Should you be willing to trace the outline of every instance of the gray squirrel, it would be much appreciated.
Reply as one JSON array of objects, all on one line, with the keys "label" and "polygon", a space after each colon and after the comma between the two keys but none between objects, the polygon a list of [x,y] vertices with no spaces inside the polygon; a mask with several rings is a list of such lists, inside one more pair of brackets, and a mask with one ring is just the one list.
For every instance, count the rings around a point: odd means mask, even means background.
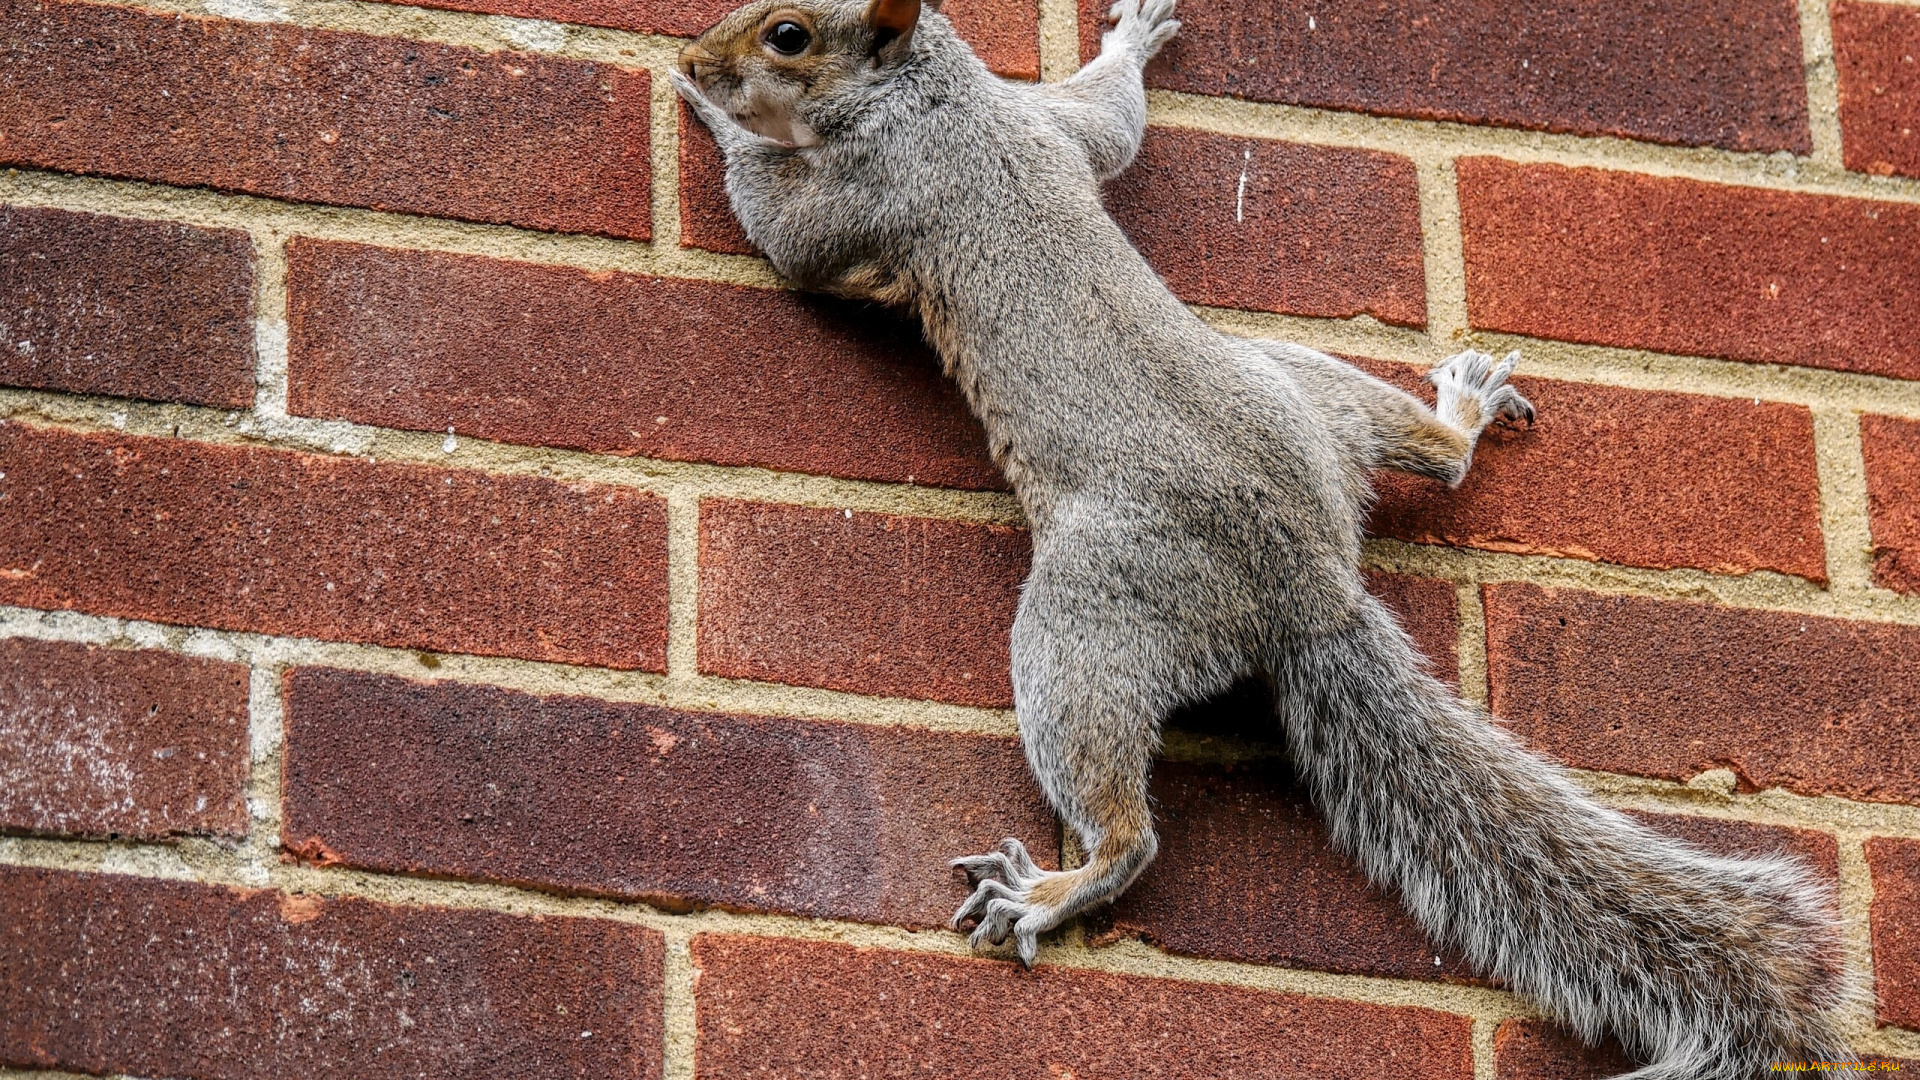
[{"label": "gray squirrel", "polygon": [[1065,82],[1034,85],[997,79],[923,0],[761,0],[733,12],[682,52],[673,83],[723,149],[729,198],[749,237],[795,285],[911,309],[978,418],[1032,528],[1033,562],[1012,631],[1012,677],[1023,748],[1046,797],[1087,853],[1083,866],[1055,873],[1039,868],[1016,838],[990,853],[957,859],[974,889],[955,917],[977,947],[1011,940],[1022,963],[1035,961],[1039,935],[1124,890],[1156,854],[1147,779],[1166,716],[1252,675],[1271,682],[1288,751],[1340,849],[1401,900],[1429,933],[1592,1042],[1612,1033],[1644,1066],[1633,1080],[1754,1077],[1775,1061],[1852,1060],[1840,1029],[1853,992],[1844,972],[1834,898],[1791,859],[1712,857],[1601,805],[1428,674],[1396,619],[1364,590],[1358,565],[1370,474],[1384,466],[1458,485],[1487,423],[1533,418],[1533,407],[1506,382],[1517,360],[1465,351],[1432,370],[1436,408],[1304,346],[1234,338],[1208,327],[1166,288],[1103,209],[1099,186],[1131,162],[1145,130],[1144,65],[1176,31],[1172,0],[1119,0],[1098,57]]}]

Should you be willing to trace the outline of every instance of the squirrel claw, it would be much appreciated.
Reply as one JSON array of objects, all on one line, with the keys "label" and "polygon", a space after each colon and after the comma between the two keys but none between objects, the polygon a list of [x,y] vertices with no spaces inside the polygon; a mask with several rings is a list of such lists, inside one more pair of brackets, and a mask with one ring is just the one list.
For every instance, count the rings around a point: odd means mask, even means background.
[{"label": "squirrel claw", "polygon": [[1059,874],[1039,869],[1018,839],[1007,838],[991,853],[954,859],[949,865],[964,869],[974,890],[952,918],[953,927],[960,930],[968,921],[977,923],[968,940],[976,951],[989,944],[1000,945],[1012,938],[1019,961],[1030,968],[1037,956],[1038,935],[1060,922],[1060,913],[1031,899],[1035,885]]}]

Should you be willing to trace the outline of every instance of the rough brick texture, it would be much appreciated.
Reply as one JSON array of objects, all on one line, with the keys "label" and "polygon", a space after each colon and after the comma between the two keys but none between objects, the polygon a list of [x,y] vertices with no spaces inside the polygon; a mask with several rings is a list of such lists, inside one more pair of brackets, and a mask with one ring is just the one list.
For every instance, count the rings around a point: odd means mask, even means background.
[{"label": "rough brick texture", "polygon": [[[1825,582],[1826,571],[1811,415],[1804,407],[1523,378],[1514,383],[1540,410],[1535,426],[1492,426],[1482,437],[1467,478],[1458,489],[1400,474],[1381,474],[1370,532],[1403,540],[1663,568],[1688,567],[1735,575],[1766,569]],[[1365,368],[1431,398],[1431,388],[1414,385],[1413,369],[1361,362]]]},{"label": "rough brick texture", "polygon": [[1020,835],[1043,862],[1058,866],[1054,827],[1014,740],[870,726],[682,712],[655,706],[523,694],[488,687],[301,668],[287,676],[286,843],[308,857],[368,869],[495,880],[553,890],[640,899],[675,910],[710,905],[931,927],[945,924],[967,892],[948,859],[986,850],[1003,836]]},{"label": "rough brick texture", "polygon": [[244,799],[248,760],[248,671],[246,666],[161,652],[107,650],[76,644],[0,639],[0,831],[153,839],[185,834],[243,835],[247,824]]},{"label": "rough brick texture", "polygon": [[627,489],[106,433],[83,434],[16,423],[0,426],[0,603],[307,637],[354,640],[399,647],[661,670],[665,651],[665,511],[661,499]]},{"label": "rough brick texture", "polygon": [[0,163],[220,189],[289,199],[640,239],[650,231],[649,84],[647,72],[515,53],[492,53],[408,40],[174,15],[56,0],[4,0],[0,16]]},{"label": "rough brick texture", "polygon": [[1862,449],[1866,467],[1874,577],[1879,586],[1920,595],[1920,422],[1867,415],[1861,418]]},{"label": "rough brick texture", "polygon": [[1920,802],[1920,745],[1911,718],[1920,712],[1920,628],[1718,607],[1713,605],[1502,584],[1485,588],[1488,664],[1494,711],[1532,745],[1576,767],[1675,779],[1722,767],[1733,770],[1745,790],[1783,787],[1797,792],[1890,802]]},{"label": "rough brick texture", "polygon": [[[1628,6],[1589,3],[1511,5],[1492,0],[1444,0],[1412,6],[1375,0],[1203,0],[1181,4],[1182,31],[1148,69],[1148,85],[1171,90],[1380,114],[1743,150],[1789,150],[1805,153],[1811,149],[1799,27],[1793,0],[1639,0]],[[1095,55],[1105,0],[1079,0],[1083,57]]]},{"label": "rough brick texture", "polygon": [[927,698],[970,705],[1011,706],[1008,636],[1030,550],[1025,530],[979,524],[782,505],[709,500],[701,507],[699,626],[699,664],[703,673],[814,686],[867,694]]},{"label": "rough brick texture", "polygon": [[1839,0],[1831,8],[1836,67],[1838,71],[1843,150],[1846,167],[1878,175],[1920,176],[1920,10],[1907,6]]},{"label": "rough brick texture", "polygon": [[1474,327],[1589,343],[1757,362],[1800,365],[1905,378],[1920,378],[1920,342],[1909,330],[1920,315],[1920,206],[1721,185],[1587,168],[1516,164],[1490,158],[1465,158],[1458,165],[1470,320]]},{"label": "rough brick texture", "polygon": [[1458,662],[1459,620],[1457,591],[1450,582],[1390,573],[1367,572],[1364,576],[1367,589],[1392,610],[1427,660],[1429,673],[1451,684],[1458,684]]},{"label": "rough brick texture", "polygon": [[1004,485],[986,452],[984,435],[919,338],[917,327],[851,305],[787,292],[696,281],[589,272],[484,258],[302,240],[289,249],[290,328],[289,409],[296,414],[590,451],[973,488]]},{"label": "rough brick texture", "polygon": [[682,246],[699,248],[727,254],[757,254],[756,250],[732,210],[724,185],[724,157],[712,135],[682,102],[678,107],[680,240]]},{"label": "rough brick texture", "polygon": [[244,232],[43,209],[0,207],[0,384],[221,406],[248,406],[254,394],[251,242]]},{"label": "rough brick texture", "polygon": [[0,873],[0,1018],[0,1064],[89,1072],[241,1080],[301,1076],[490,1078],[509,1068],[517,1077],[651,1079],[660,1077],[662,942],[657,931],[610,922],[383,905],[365,901],[10,867]]},{"label": "rough brick texture", "polygon": [[1879,1020],[1920,1030],[1920,840],[1875,837],[1867,841],[1866,854],[1871,869],[1874,893],[1870,917]]},{"label": "rough brick texture", "polygon": [[[505,15],[685,37],[697,36],[739,5],[735,0],[636,0],[622,3],[615,0],[431,0],[419,6]],[[1029,80],[1038,76],[1038,6],[1018,0],[954,0],[941,6],[940,13],[949,16],[958,32],[996,73]]]},{"label": "rough brick texture", "polygon": [[1564,1029],[1540,1020],[1509,1020],[1501,1022],[1496,1030],[1494,1042],[1497,1080],[1609,1080],[1630,1071],[1635,1065],[1615,1043],[1599,1048],[1587,1047]]},{"label": "rough brick texture", "polygon": [[1055,1078],[1129,1077],[1144,1080],[1321,1077],[1467,1078],[1473,1076],[1469,1019],[1416,1008],[1394,1008],[1197,983],[1142,979],[1052,966],[1025,972],[1008,962],[854,948],[837,944],[701,935],[691,946],[698,971],[696,1076],[703,1080],[773,1077],[816,1078],[853,1075],[872,1078],[1012,1076]]},{"label": "rough brick texture", "polygon": [[1426,321],[1424,268],[1415,169],[1408,159],[1374,151],[1321,147],[1150,127],[1134,164],[1107,188],[1107,203],[1120,225],[1175,292],[1192,303],[1339,318],[1367,314],[1391,324],[1418,325]]}]

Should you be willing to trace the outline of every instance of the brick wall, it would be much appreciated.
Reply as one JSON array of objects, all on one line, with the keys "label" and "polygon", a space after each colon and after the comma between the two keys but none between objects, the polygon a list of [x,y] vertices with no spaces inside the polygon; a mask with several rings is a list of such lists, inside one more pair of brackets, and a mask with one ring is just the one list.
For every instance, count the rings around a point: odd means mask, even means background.
[{"label": "brick wall", "polygon": [[[911,325],[780,288],[726,211],[715,147],[666,86],[672,55],[726,0],[161,1],[160,5],[0,0],[0,1069],[194,1077],[494,1075],[727,1079],[757,1076],[1598,1077],[1612,1051],[1580,1051],[1500,987],[1475,978],[1327,847],[1248,691],[1182,713],[1155,776],[1163,855],[1119,905],[1049,938],[1036,972],[973,957],[941,923],[965,892],[943,860],[1018,833],[1048,862],[1069,859],[1016,747],[1004,640],[1028,551],[1015,503]],[[1911,0],[1657,0],[1505,5],[1479,0],[1184,0],[1184,33],[1150,69],[1152,132],[1111,208],[1176,291],[1222,329],[1306,341],[1401,382],[1460,347],[1523,348],[1537,428],[1492,434],[1459,492],[1389,479],[1365,559],[1434,665],[1609,802],[1709,848],[1795,851],[1838,882],[1853,965],[1875,991],[1852,1019],[1862,1052],[1920,1063],[1920,11]],[[951,0],[959,26],[1005,74],[1061,79],[1095,48],[1097,0]]]}]

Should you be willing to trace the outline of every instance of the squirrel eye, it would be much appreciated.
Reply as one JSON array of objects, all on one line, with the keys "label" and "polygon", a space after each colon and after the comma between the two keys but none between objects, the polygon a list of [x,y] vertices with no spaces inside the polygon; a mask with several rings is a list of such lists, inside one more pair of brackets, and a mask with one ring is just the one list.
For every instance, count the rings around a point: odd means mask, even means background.
[{"label": "squirrel eye", "polygon": [[811,42],[812,36],[806,28],[795,22],[783,21],[770,28],[766,33],[763,40],[776,51],[785,55],[797,55],[805,50]]}]

